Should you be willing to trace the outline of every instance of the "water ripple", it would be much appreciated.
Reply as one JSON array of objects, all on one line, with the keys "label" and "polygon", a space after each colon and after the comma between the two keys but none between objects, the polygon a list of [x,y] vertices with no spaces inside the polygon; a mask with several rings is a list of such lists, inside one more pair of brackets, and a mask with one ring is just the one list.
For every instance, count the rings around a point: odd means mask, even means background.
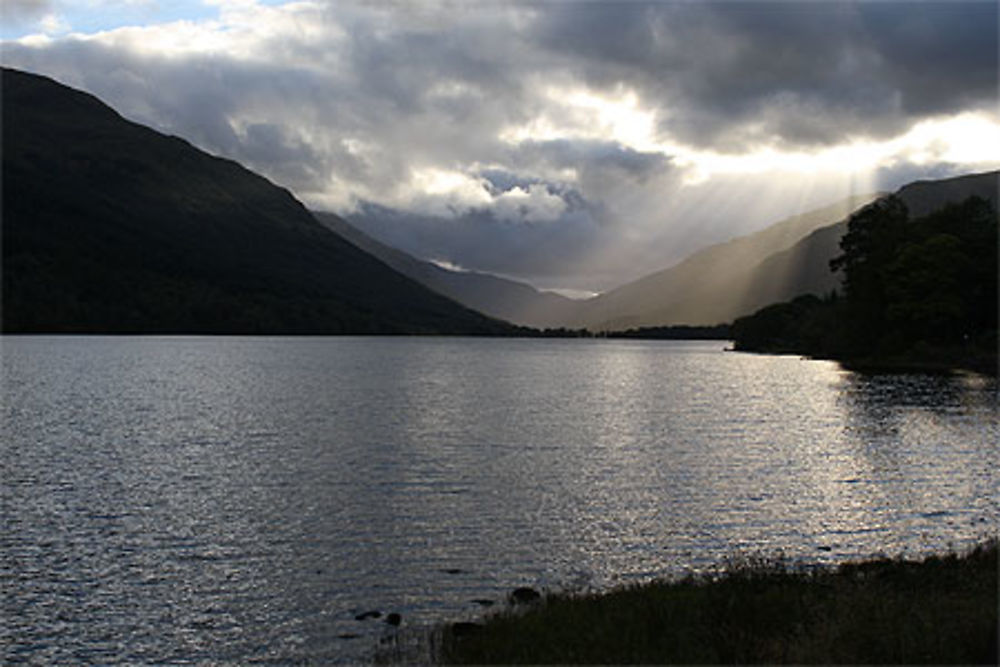
[{"label": "water ripple", "polygon": [[401,613],[404,627],[476,615],[517,586],[594,588],[711,568],[735,554],[775,553],[813,564],[880,552],[911,555],[969,544],[1000,525],[999,427],[995,380],[973,377],[857,375],[827,362],[722,353],[719,343],[355,338],[252,338],[6,337],[2,340],[3,432],[0,574],[4,592],[0,637],[4,662],[357,662],[396,629],[384,622],[386,613]]}]

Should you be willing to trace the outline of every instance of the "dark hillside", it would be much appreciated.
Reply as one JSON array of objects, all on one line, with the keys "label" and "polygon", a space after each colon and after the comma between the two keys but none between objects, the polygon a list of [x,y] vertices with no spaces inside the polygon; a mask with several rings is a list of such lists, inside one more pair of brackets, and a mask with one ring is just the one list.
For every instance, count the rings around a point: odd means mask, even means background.
[{"label": "dark hillside", "polygon": [[[830,271],[828,262],[840,254],[840,240],[848,230],[848,223],[847,219],[816,230],[788,249],[773,254],[754,268],[746,280],[748,294],[754,294],[754,300],[744,303],[744,315],[766,305],[789,300],[804,293],[823,296],[840,289],[843,276],[841,272]],[[906,206],[911,218],[922,217],[945,206],[949,202],[958,203],[974,195],[997,205],[998,172],[987,172],[934,181],[919,181],[903,186],[895,194]]]},{"label": "dark hillside", "polygon": [[459,305],[416,284],[325,228],[287,191],[231,161],[208,155],[179,138],[169,137],[126,120],[92,96],[38,76],[4,68],[2,73],[3,117],[3,332],[331,333],[504,333],[512,328]]},{"label": "dark hillside", "polygon": [[[775,300],[789,298],[801,293],[785,273],[767,276],[764,280],[754,280],[756,267],[770,257],[792,247],[809,234],[845,218],[852,211],[875,198],[874,194],[852,196],[832,205],[790,217],[753,234],[702,249],[676,265],[649,275],[583,302],[566,326],[605,330],[661,326],[674,324],[709,325],[729,321]],[[828,273],[824,258],[821,269]]]},{"label": "dark hillside", "polygon": [[958,203],[949,203],[931,213],[912,219],[902,194],[881,199],[851,215],[839,244],[841,252],[829,265],[844,275],[841,292],[821,299],[813,295],[802,296],[791,302],[772,305],[733,322],[733,336],[737,350],[794,352],[840,359],[858,367],[941,370],[964,368],[995,374],[997,370],[997,270],[998,219],[994,201],[973,195]]},{"label": "dark hillside", "polygon": [[450,270],[420,259],[377,241],[333,213],[314,212],[317,220],[364,251],[378,258],[396,270],[429,288],[477,311],[518,325],[542,328],[558,326],[578,306],[578,302],[553,293],[540,291],[527,284],[480,272]]}]

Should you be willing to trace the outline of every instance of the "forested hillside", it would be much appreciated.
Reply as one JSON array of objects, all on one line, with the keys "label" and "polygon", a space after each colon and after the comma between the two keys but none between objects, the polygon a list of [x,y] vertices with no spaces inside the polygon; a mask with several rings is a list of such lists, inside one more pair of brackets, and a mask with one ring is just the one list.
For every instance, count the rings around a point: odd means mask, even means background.
[{"label": "forested hillside", "polygon": [[997,279],[998,217],[994,204],[976,196],[913,219],[903,199],[890,195],[852,214],[840,244],[841,254],[832,261],[830,269],[844,271],[842,293],[820,298],[811,294],[787,303],[773,305],[734,322],[733,331],[737,349],[793,352],[844,359],[862,363],[954,365],[996,372],[998,302]]}]

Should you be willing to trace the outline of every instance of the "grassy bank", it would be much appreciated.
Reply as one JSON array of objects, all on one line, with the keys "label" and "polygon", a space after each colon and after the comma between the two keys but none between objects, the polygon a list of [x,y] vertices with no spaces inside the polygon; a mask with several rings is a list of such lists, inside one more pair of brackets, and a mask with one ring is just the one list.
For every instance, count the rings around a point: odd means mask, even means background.
[{"label": "grassy bank", "polygon": [[813,572],[792,571],[781,562],[757,561],[732,565],[722,576],[638,585],[602,594],[550,595],[529,608],[509,609],[489,617],[483,624],[455,624],[441,629],[436,641],[442,662],[454,664],[541,663],[682,663],[723,664],[727,663],[964,664],[997,663],[997,539],[964,554],[931,557],[919,562],[879,559]]}]

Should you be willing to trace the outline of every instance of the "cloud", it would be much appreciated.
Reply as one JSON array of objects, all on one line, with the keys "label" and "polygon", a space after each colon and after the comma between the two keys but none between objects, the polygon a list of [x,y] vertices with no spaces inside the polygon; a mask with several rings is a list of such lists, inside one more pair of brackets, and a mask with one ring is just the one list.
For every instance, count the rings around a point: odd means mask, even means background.
[{"label": "cloud", "polygon": [[[946,128],[945,121],[970,112],[991,127],[1000,127],[997,109],[997,9],[995,3],[757,3],[753,2],[557,3],[393,3],[301,1],[274,7],[249,1],[218,3],[213,15],[43,39],[4,41],[2,61],[93,92],[125,115],[247,165],[289,188],[312,207],[358,214],[372,232],[411,251],[473,269],[536,277],[551,286],[601,289],[682,258],[683,253],[776,220],[789,206],[822,205],[844,194],[851,163],[874,184],[877,174],[906,173],[908,165],[984,163],[979,154],[967,161],[952,139],[902,138],[918,127]],[[7,2],[4,8],[38,17],[53,9],[48,3]]]},{"label": "cloud", "polygon": [[612,270],[613,276],[603,274],[605,267],[597,265],[584,266],[581,261],[605,245],[613,242],[613,235],[599,224],[598,217],[584,199],[562,198],[564,204],[554,217],[538,222],[526,222],[520,214],[506,215],[503,206],[493,210],[483,208],[452,216],[425,215],[364,203],[347,219],[369,233],[412,254],[452,265],[527,279],[543,287],[571,285],[581,278],[586,285],[595,282],[605,284],[618,278],[621,273]]},{"label": "cloud", "polygon": [[10,0],[0,4],[0,17],[3,23],[3,32],[20,30],[32,26],[37,26],[46,34],[65,32],[69,26],[56,10],[55,4],[50,0]]},{"label": "cloud", "polygon": [[527,188],[515,187],[510,189],[497,196],[490,207],[501,220],[512,221],[548,222],[558,219],[568,208],[565,201],[542,184],[531,184]]},{"label": "cloud", "polygon": [[53,3],[49,0],[4,0],[2,12],[4,20],[22,21],[36,19],[42,16],[46,13],[51,10]]},{"label": "cloud", "polygon": [[721,3],[582,4],[558,3],[532,26],[536,42],[572,63],[581,78],[599,90],[624,83],[642,92],[643,101],[668,110],[660,121],[660,130],[690,143],[738,151],[761,144],[800,146],[837,143],[849,136],[887,137],[926,116],[995,105],[997,97],[997,5],[985,2],[865,3],[813,2],[789,3]]},{"label": "cloud", "polygon": [[490,190],[497,193],[540,188],[565,203],[557,215],[535,222],[501,214],[496,207],[469,208],[435,215],[362,202],[347,219],[371,235],[418,257],[431,258],[469,269],[492,272],[525,280],[543,288],[567,288],[585,291],[603,291],[678,262],[704,245],[728,240],[736,233],[746,233],[787,217],[848,196],[873,191],[871,182],[854,182],[849,176],[819,179],[805,190],[788,191],[786,183],[795,173],[730,174],[698,185],[679,187],[682,171],[661,171],[643,186],[619,192],[616,198],[593,197],[591,191],[553,183],[537,183],[498,169],[481,175]]}]

